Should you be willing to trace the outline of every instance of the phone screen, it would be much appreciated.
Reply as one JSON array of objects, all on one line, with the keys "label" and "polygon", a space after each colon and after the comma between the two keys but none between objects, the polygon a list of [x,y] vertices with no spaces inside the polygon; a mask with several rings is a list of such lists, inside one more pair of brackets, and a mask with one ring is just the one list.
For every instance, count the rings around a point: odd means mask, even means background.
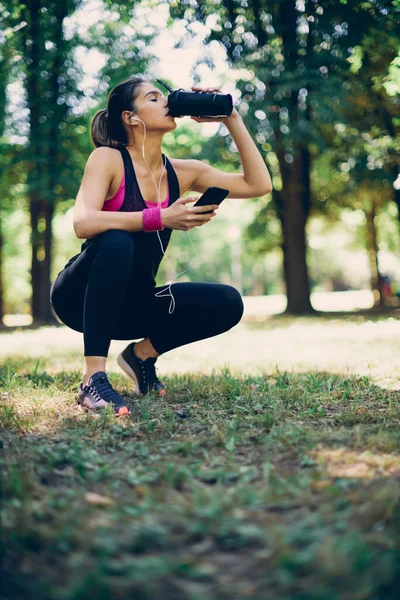
[{"label": "phone screen", "polygon": [[[214,186],[210,186],[204,193],[197,201],[194,205],[196,207],[201,206],[205,206],[215,204],[220,204],[229,193],[229,190],[228,190]],[[211,212],[213,211],[206,211]],[[202,214],[208,214],[204,213]]]}]

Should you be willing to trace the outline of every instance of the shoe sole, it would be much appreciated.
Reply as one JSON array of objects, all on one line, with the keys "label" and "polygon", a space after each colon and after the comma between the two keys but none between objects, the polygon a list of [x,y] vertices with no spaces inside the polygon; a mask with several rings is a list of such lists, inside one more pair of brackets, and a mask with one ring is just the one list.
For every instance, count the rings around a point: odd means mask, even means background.
[{"label": "shoe sole", "polygon": [[121,352],[117,358],[117,363],[124,373],[131,379],[135,382],[136,390],[135,390],[137,394],[141,394],[141,392],[138,379],[137,378],[135,373],[123,356]]},{"label": "shoe sole", "polygon": [[[104,406],[100,407],[95,407],[87,402],[86,399],[81,402],[78,398],[77,404],[84,410],[92,413],[97,416],[100,416],[100,412],[105,408]],[[127,405],[119,408],[117,412],[113,412],[115,417],[119,417],[131,414]]]},{"label": "shoe sole", "polygon": [[[138,380],[134,371],[129,364],[124,358],[122,353],[120,353],[117,358],[117,363],[124,373],[131,379],[135,382],[136,390],[136,394],[142,394],[139,384]],[[162,396],[166,395],[166,389],[164,389],[159,391],[159,395]]]}]

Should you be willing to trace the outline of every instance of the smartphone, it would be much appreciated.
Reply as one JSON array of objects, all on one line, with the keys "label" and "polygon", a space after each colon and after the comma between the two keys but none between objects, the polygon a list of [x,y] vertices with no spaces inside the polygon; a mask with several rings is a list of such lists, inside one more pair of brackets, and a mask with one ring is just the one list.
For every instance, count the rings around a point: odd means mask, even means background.
[{"label": "smartphone", "polygon": [[[217,204],[219,205],[229,193],[229,190],[213,186],[210,186],[204,193],[197,201],[194,205],[194,207],[204,206]],[[207,211],[201,214],[207,214],[213,211]]]}]

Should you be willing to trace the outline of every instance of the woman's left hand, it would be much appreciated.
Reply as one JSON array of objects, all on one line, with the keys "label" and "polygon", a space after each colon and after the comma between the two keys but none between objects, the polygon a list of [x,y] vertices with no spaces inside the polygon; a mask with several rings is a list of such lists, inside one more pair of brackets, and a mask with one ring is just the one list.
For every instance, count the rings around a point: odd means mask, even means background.
[{"label": "woman's left hand", "polygon": [[[230,120],[239,116],[235,108],[234,107],[230,116],[218,117],[198,117],[192,116],[191,119],[199,123],[216,122],[220,122],[225,123]],[[219,93],[225,93],[218,88],[211,88],[191,87],[192,91],[198,92]]]}]

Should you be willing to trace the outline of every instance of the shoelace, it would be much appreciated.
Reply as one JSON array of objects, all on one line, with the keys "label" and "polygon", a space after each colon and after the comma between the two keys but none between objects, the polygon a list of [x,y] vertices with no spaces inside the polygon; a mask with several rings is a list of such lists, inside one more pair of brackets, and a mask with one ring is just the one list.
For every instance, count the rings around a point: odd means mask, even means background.
[{"label": "shoelace", "polygon": [[156,373],[157,369],[155,366],[156,359],[149,358],[147,362],[148,362],[148,373],[149,379],[152,385],[156,383],[160,383]]},{"label": "shoelace", "polygon": [[143,382],[146,386],[148,390],[151,390],[156,383],[160,383],[157,377],[156,373],[156,369],[155,365],[156,359],[149,358],[146,361],[138,360],[139,366],[140,367],[143,379]]},{"label": "shoelace", "polygon": [[[107,402],[111,402],[115,403],[116,399],[118,404],[122,404],[120,398],[111,385],[109,381],[106,377],[102,377],[96,380],[95,384],[91,384],[86,386],[86,387],[93,395],[96,401],[103,400]],[[113,398],[115,399],[113,402]]]}]

